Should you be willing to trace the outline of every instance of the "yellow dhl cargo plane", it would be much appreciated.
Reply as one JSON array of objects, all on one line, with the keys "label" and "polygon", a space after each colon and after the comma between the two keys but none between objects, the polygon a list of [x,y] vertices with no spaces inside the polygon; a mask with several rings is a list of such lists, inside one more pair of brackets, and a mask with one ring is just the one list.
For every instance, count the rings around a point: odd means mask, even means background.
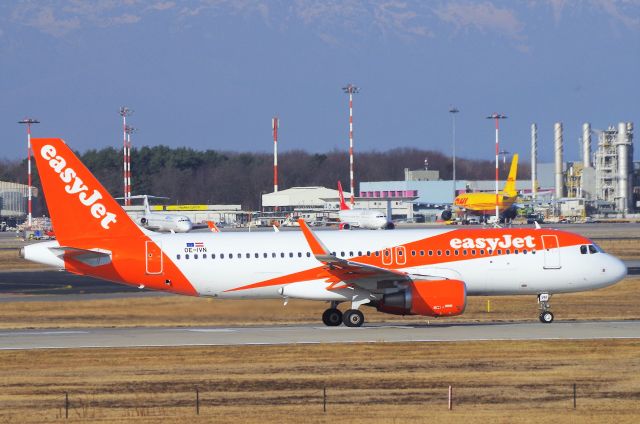
[{"label": "yellow dhl cargo plane", "polygon": [[[480,216],[482,221],[495,214],[496,202],[496,193],[464,193],[457,196],[454,200],[453,207],[442,212],[441,216],[443,220],[447,221],[452,219],[454,213],[457,215],[462,215],[466,221],[469,215]],[[514,154],[507,180],[503,189],[498,195],[498,207],[500,212],[501,218],[512,219],[516,217],[516,209],[514,205],[517,197],[516,184],[516,180],[518,160],[518,154]]]}]

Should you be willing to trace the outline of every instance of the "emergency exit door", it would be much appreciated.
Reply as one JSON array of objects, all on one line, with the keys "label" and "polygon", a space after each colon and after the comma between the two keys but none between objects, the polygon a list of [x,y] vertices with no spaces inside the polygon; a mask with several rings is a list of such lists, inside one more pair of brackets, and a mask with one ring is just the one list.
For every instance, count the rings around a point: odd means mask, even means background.
[{"label": "emergency exit door", "polygon": [[162,251],[160,245],[152,241],[146,241],[146,247],[145,251],[146,261],[146,274],[161,274],[163,271],[163,258]]},{"label": "emergency exit door", "polygon": [[542,238],[543,245],[544,265],[544,269],[557,269],[561,268],[560,255],[558,239],[556,235],[543,235]]}]

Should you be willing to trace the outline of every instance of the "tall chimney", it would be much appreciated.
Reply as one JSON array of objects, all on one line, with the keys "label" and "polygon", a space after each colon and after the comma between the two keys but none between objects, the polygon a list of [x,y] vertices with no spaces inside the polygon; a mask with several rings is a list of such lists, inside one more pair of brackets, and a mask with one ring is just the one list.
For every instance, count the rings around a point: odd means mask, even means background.
[{"label": "tall chimney", "polygon": [[554,140],[555,162],[555,195],[556,199],[564,197],[563,167],[563,130],[562,123],[558,122],[554,124]]},{"label": "tall chimney", "polygon": [[534,122],[531,126],[531,191],[533,200],[535,200],[537,196],[537,126]]},{"label": "tall chimney", "polygon": [[617,172],[618,186],[618,192],[616,196],[618,200],[618,211],[626,215],[629,211],[629,207],[630,189],[629,191],[630,167],[629,153],[630,147],[630,133],[632,129],[632,124],[629,122],[629,129],[626,122],[620,122],[618,125],[618,130],[616,144],[618,160],[618,168]]},{"label": "tall chimney", "polygon": [[278,117],[274,117],[272,120],[273,139],[274,143],[274,166],[273,164],[274,170],[274,192],[278,192],[278,179],[277,160],[278,154],[277,145],[278,135],[279,121]]},{"label": "tall chimney", "polygon": [[582,138],[583,144],[582,143],[583,151],[583,166],[586,168],[591,166],[591,127],[590,123],[583,123],[583,134]]}]

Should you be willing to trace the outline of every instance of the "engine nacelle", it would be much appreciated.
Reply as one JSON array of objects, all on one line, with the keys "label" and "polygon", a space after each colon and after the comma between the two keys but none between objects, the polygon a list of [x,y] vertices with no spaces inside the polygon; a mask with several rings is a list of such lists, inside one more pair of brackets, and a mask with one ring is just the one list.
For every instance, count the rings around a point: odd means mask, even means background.
[{"label": "engine nacelle", "polygon": [[466,306],[466,286],[464,282],[459,280],[415,280],[405,290],[395,293],[384,295],[382,300],[376,306],[378,311],[398,315],[417,315],[438,317],[441,316],[453,316],[462,314]]},{"label": "engine nacelle", "polygon": [[347,230],[351,229],[351,225],[348,223],[342,223],[339,225],[339,229],[342,230]]},{"label": "engine nacelle", "polygon": [[450,210],[445,210],[441,213],[441,217],[444,221],[448,221],[451,220],[452,216],[452,211]]},{"label": "engine nacelle", "polygon": [[142,225],[146,225],[148,221],[147,222],[147,218],[143,217],[141,219],[140,217],[140,222]]}]

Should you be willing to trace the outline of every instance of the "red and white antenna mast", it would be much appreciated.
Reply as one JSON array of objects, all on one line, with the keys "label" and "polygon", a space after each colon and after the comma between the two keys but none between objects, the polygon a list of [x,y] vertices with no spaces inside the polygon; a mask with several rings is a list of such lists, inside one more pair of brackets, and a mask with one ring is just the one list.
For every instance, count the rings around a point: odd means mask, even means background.
[{"label": "red and white antenna mast", "polygon": [[131,205],[131,140],[130,138],[132,133],[136,132],[137,128],[132,127],[128,125],[125,128],[127,140],[126,145],[126,158],[127,156],[126,165],[126,176],[127,180],[126,185],[126,190],[127,194],[126,194],[128,205]]},{"label": "red and white antenna mast", "polygon": [[130,137],[128,137],[127,130],[126,117],[131,115],[134,111],[124,106],[120,108],[119,114],[122,116],[123,127],[123,181],[124,203],[127,207],[131,204],[130,193]]},{"label": "red and white antenna mast", "polygon": [[499,187],[498,183],[499,179],[499,156],[500,152],[499,147],[499,120],[508,118],[506,116],[498,113],[494,113],[486,118],[495,120],[495,203],[495,216],[496,220],[495,224],[498,225],[499,223]]},{"label": "red and white antenna mast", "polygon": [[278,155],[278,151],[277,144],[278,138],[279,118],[275,116],[272,120],[273,139],[274,145],[274,192],[278,192],[278,161],[277,163]]},{"label": "red and white antenna mast", "polygon": [[31,155],[32,151],[31,144],[31,125],[34,124],[41,123],[36,119],[30,118],[26,118],[17,122],[20,124],[25,124],[27,127],[28,158],[28,217],[28,226],[31,227],[32,225],[32,182],[31,159]]},{"label": "red and white antenna mast", "polygon": [[350,172],[350,185],[351,195],[350,202],[352,206],[355,204],[354,194],[355,194],[354,168],[353,145],[353,94],[359,93],[359,88],[351,84],[346,85],[348,86],[343,87],[343,91],[349,95],[349,150]]}]

